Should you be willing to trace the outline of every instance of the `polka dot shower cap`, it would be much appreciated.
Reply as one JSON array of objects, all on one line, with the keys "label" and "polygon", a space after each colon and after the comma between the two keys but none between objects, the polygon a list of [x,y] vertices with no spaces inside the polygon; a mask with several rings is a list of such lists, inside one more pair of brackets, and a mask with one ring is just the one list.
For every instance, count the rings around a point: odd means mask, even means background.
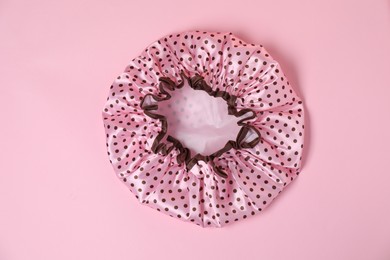
[{"label": "polka dot shower cap", "polygon": [[103,111],[103,118],[106,135],[108,156],[116,174],[141,203],[170,216],[204,227],[218,227],[253,216],[265,209],[285,187],[300,174],[304,132],[304,114],[302,100],[294,91],[279,65],[261,45],[247,43],[231,33],[191,31],[183,33],[168,35],[151,44],[138,56],[131,61],[112,83]]}]

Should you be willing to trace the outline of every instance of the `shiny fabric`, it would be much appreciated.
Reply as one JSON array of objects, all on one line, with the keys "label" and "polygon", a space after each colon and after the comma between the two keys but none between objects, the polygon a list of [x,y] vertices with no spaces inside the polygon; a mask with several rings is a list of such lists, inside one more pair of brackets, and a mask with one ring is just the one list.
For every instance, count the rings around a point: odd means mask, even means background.
[{"label": "shiny fabric", "polygon": [[[173,217],[205,227],[220,227],[256,214],[265,209],[284,188],[300,174],[304,135],[304,117],[303,104],[289,83],[280,66],[261,45],[249,44],[230,33],[191,31],[178,34],[168,35],[151,44],[138,56],[131,61],[112,83],[103,111],[103,118],[106,135],[108,156],[116,174],[141,203]],[[237,146],[207,159],[195,161],[190,167],[178,159],[182,153],[177,145],[166,151],[153,152],[152,148],[157,136],[163,132],[162,120],[148,115],[141,106],[146,96],[165,97],[161,90],[161,77],[168,78],[176,85],[184,84],[181,72],[189,78],[199,75],[212,90],[226,92],[233,97],[230,101],[238,111],[251,110],[254,116],[244,121],[242,126],[256,130],[248,132],[246,137],[237,141],[237,145],[251,138],[258,138],[255,147]],[[185,128],[176,127],[175,131],[167,133],[179,137],[182,145],[191,145],[193,151],[206,155],[222,143],[214,141],[222,136],[230,136],[222,131],[220,137],[215,130],[234,120],[223,116],[224,111],[220,106],[206,106],[201,97],[190,109],[188,104],[172,112],[167,124],[174,127],[174,113],[188,125],[195,123],[185,134],[180,134]],[[214,127],[215,138],[207,138],[200,145],[197,139],[206,126],[204,122]],[[196,117],[206,119],[200,123],[196,120],[187,121],[177,112],[185,109]],[[148,106],[161,112],[162,101],[150,100]],[[170,142],[165,135],[161,142],[166,146]],[[226,173],[225,177],[217,172],[217,168]],[[212,99],[220,97],[208,97]]]}]

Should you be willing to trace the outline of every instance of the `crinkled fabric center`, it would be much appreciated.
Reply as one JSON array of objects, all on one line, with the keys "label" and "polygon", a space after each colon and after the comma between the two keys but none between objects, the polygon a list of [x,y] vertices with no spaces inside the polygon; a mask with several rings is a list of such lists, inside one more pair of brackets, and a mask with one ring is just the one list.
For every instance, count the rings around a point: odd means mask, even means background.
[{"label": "crinkled fabric center", "polygon": [[170,92],[171,98],[158,103],[158,108],[157,113],[163,115],[167,118],[168,126],[167,134],[175,138],[191,151],[191,154],[201,154],[206,156],[211,154],[222,148],[230,139],[234,141],[241,127],[237,124],[241,117],[236,117],[228,114],[228,108],[225,100],[209,96],[205,91],[191,89],[186,80],[183,87]]}]

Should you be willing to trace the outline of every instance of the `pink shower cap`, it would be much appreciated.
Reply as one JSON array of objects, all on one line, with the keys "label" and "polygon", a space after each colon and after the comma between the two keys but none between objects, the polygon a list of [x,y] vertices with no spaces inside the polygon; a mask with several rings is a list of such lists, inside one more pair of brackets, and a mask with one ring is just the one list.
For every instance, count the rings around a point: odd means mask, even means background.
[{"label": "pink shower cap", "polygon": [[[302,100],[294,91],[279,65],[261,45],[249,44],[231,33],[191,31],[183,33],[168,35],[151,44],[137,57],[132,60],[113,82],[103,111],[103,118],[106,135],[108,156],[116,174],[141,203],[173,217],[205,227],[219,227],[255,215],[266,208],[284,188],[300,174],[304,132],[304,113]],[[232,139],[225,127],[233,121],[237,130]],[[219,101],[210,105],[210,100]]]}]

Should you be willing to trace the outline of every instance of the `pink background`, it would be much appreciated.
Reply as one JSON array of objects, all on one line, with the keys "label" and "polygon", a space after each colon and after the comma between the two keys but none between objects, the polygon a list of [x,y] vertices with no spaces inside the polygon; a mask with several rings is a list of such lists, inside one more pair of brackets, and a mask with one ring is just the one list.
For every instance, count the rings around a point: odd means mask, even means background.
[{"label": "pink background", "polygon": [[[390,0],[344,1],[221,1],[199,0],[191,2],[175,1],[32,1],[2,0],[0,4],[0,104],[1,111],[0,218],[0,259],[218,259],[383,260],[390,259],[390,171],[389,167],[390,57]],[[248,42],[262,44],[279,61],[287,76],[306,104],[306,147],[302,174],[263,213],[220,229],[206,229],[171,218],[139,203],[114,174],[107,157],[101,112],[111,83],[131,59],[150,43],[164,35],[194,29],[217,31],[230,31]]]}]

